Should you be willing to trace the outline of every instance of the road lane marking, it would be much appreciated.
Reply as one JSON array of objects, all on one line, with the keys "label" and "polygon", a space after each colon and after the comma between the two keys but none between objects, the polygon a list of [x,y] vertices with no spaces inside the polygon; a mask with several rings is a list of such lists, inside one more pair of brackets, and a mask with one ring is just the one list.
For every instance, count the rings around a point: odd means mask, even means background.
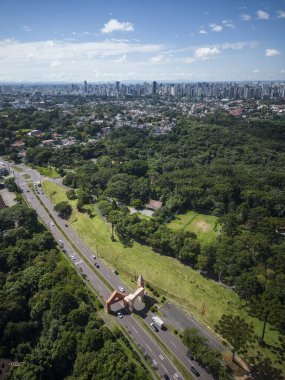
[{"label": "road lane marking", "polygon": [[177,347],[175,343],[174,343],[170,340],[170,342],[176,349]]},{"label": "road lane marking", "polygon": [[80,261],[75,263],[75,265],[81,264],[83,261],[81,259]]},{"label": "road lane marking", "polygon": [[161,354],[160,353],[159,358],[162,360],[164,360],[164,356]]},{"label": "road lane marking", "polygon": [[131,326],[132,328],[135,332],[135,333],[139,334],[138,333],[137,329],[133,326]]},{"label": "road lane marking", "polygon": [[146,342],[147,349],[148,348],[152,353],[152,350]]}]

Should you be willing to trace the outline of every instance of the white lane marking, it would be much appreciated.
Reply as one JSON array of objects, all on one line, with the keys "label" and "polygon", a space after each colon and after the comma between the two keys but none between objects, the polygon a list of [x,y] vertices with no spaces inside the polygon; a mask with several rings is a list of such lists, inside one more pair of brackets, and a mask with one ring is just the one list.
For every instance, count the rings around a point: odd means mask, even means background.
[{"label": "white lane marking", "polygon": [[83,261],[81,259],[80,261],[75,263],[75,265],[81,264]]},{"label": "white lane marking", "polygon": [[164,356],[161,354],[160,353],[159,358],[162,360],[164,360]]},{"label": "white lane marking", "polygon": [[175,379],[179,378],[179,374],[176,372],[175,374],[174,372],[173,378]]},{"label": "white lane marking", "polygon": [[148,346],[150,345],[146,344],[147,348],[152,352],[152,349]]},{"label": "white lane marking", "polygon": [[153,364],[156,366],[158,364],[156,360],[154,358],[153,360]]},{"label": "white lane marking", "polygon": [[165,366],[161,363],[161,365],[164,369],[167,374],[168,371]]},{"label": "white lane marking", "polygon": [[177,347],[175,343],[174,343],[170,340],[170,342],[176,349]]},{"label": "white lane marking", "polygon": [[131,326],[132,328],[135,332],[135,333],[139,333],[138,332],[134,326]]}]

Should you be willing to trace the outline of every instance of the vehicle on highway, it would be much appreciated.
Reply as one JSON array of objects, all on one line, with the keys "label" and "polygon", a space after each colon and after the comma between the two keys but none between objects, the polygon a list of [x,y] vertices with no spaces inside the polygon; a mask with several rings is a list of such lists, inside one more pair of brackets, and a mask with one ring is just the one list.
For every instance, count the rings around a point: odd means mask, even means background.
[{"label": "vehicle on highway", "polygon": [[156,324],[152,322],[150,325],[153,329],[154,331],[158,332],[159,330],[159,328],[155,325]]},{"label": "vehicle on highway", "polygon": [[164,374],[163,378],[166,380],[170,380],[170,377],[166,374]]},{"label": "vehicle on highway", "polygon": [[189,351],[188,350],[187,355],[191,360],[195,360],[195,358],[191,352]]},{"label": "vehicle on highway", "polygon": [[63,225],[66,227],[68,227],[68,225],[66,224]]},{"label": "vehicle on highway", "polygon": [[59,242],[60,247],[63,247],[64,245],[63,241],[60,239]]},{"label": "vehicle on highway", "polygon": [[120,286],[119,289],[123,294],[125,291],[125,289],[124,288]]},{"label": "vehicle on highway", "polygon": [[96,268],[100,268],[100,265],[97,263],[94,264]]},{"label": "vehicle on highway", "polygon": [[117,275],[119,274],[117,270],[116,269],[112,272]]},{"label": "vehicle on highway", "polygon": [[29,190],[25,191],[28,193],[31,191]]},{"label": "vehicle on highway", "polygon": [[93,257],[91,258],[96,259],[96,256],[94,255],[91,256]]},{"label": "vehicle on highway", "polygon": [[191,368],[191,372],[195,374],[196,377],[199,377],[200,375],[200,373],[195,369],[196,368],[192,366]]},{"label": "vehicle on highway", "polygon": [[117,316],[122,319],[123,317],[123,315],[120,311],[119,313],[118,311]]},{"label": "vehicle on highway", "polygon": [[75,260],[76,259],[74,255],[71,256],[72,260]]},{"label": "vehicle on highway", "polygon": [[50,222],[50,226],[54,226],[56,225],[52,222]]}]

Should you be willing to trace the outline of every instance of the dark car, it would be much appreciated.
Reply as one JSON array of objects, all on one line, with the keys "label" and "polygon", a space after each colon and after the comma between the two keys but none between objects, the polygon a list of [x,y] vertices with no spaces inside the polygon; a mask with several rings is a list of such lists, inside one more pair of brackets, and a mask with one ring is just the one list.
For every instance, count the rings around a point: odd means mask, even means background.
[{"label": "dark car", "polygon": [[166,374],[164,374],[163,378],[166,380],[170,380],[170,377]]},{"label": "dark car", "polygon": [[191,369],[192,373],[194,373],[197,378],[198,376],[199,378],[200,374],[195,368],[195,367],[192,366]]},{"label": "dark car", "polygon": [[191,360],[195,360],[195,358],[191,352],[189,351],[188,350],[187,355]]},{"label": "dark car", "polygon": [[150,325],[153,329],[154,331],[158,332],[159,330],[159,328],[153,323],[150,324]]},{"label": "dark car", "polygon": [[97,263],[94,264],[96,268],[100,268],[100,265]]},{"label": "dark car", "polygon": [[68,225],[66,224],[63,225],[66,227],[68,227]]}]

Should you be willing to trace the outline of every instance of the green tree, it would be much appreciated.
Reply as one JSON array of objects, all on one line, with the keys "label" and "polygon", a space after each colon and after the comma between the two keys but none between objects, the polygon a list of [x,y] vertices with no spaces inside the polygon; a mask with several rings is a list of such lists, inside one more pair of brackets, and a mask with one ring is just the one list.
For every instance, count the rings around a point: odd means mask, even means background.
[{"label": "green tree", "polygon": [[215,327],[217,332],[221,334],[232,346],[232,361],[235,361],[235,353],[246,353],[250,343],[253,342],[253,335],[254,331],[253,326],[246,323],[245,320],[238,316],[235,316],[223,314],[217,325]]},{"label": "green tree", "polygon": [[59,216],[64,219],[68,219],[71,215],[72,211],[72,208],[70,204],[66,201],[63,201],[56,204],[54,208],[57,213],[58,211]]}]

